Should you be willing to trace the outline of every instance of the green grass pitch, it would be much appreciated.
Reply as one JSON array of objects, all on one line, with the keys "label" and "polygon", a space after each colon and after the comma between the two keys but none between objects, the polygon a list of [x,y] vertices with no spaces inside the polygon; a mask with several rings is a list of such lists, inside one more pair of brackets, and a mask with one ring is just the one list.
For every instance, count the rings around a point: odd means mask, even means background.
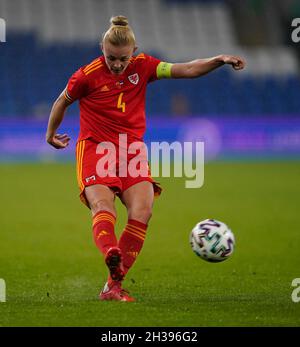
[{"label": "green grass pitch", "polygon": [[[200,189],[184,189],[184,180],[172,178],[160,180],[164,188],[163,195],[156,201],[153,216],[142,253],[123,284],[136,298],[136,303],[101,302],[96,299],[105,281],[107,272],[100,254],[93,244],[90,213],[79,201],[75,175],[75,164],[14,164],[0,165],[1,195],[0,243],[0,277],[6,281],[7,291],[7,303],[0,303],[0,326],[229,326],[300,326],[300,303],[295,303],[291,300],[292,280],[300,277],[300,229],[299,225],[300,179],[300,162],[246,163],[208,163],[205,168],[205,185]],[[188,241],[190,231],[197,222],[207,218],[215,218],[225,222],[232,228],[236,238],[236,249],[232,257],[223,263],[213,264],[203,261],[192,252]],[[125,209],[118,203],[119,218],[117,225],[118,236],[126,221]]]}]

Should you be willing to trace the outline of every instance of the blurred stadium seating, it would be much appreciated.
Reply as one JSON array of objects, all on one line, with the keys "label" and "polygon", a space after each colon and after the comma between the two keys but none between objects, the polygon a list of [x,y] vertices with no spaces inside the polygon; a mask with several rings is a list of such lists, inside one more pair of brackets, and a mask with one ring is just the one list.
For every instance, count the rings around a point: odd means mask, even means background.
[{"label": "blurred stadium seating", "polygon": [[[289,17],[299,15],[297,1],[251,1],[191,0],[187,1],[169,0],[0,0],[0,17],[6,19],[7,29],[7,43],[0,43],[0,116],[25,116],[48,117],[51,105],[66,83],[70,75],[79,67],[88,63],[100,54],[98,42],[108,26],[110,17],[119,14],[127,15],[135,32],[140,49],[145,52],[171,62],[183,61],[225,53],[230,54],[240,54],[247,59],[247,70],[235,74],[229,67],[225,67],[209,75],[197,80],[165,80],[150,86],[148,91],[147,112],[152,115],[236,115],[282,114],[299,115],[300,101],[299,57],[296,48],[289,40],[290,30]],[[77,108],[72,106],[72,113],[77,113]]]}]

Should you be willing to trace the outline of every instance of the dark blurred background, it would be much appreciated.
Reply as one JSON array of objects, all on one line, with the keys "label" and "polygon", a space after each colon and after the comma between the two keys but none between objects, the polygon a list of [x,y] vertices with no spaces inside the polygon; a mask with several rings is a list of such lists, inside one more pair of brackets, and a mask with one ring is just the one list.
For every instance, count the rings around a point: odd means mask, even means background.
[{"label": "dark blurred background", "polygon": [[[147,96],[147,109],[149,129],[149,139],[188,140],[198,137],[207,141],[208,155],[213,158],[238,156],[287,157],[298,157],[300,150],[300,83],[299,72],[300,44],[292,41],[292,19],[300,16],[300,2],[295,0],[247,0],[243,1],[207,0],[23,0],[0,0],[0,17],[6,21],[6,42],[0,43],[0,144],[1,152],[0,159],[5,160],[31,158],[57,159],[57,155],[44,142],[44,130],[52,104],[66,84],[71,74],[81,66],[87,64],[100,54],[99,43],[103,32],[108,28],[110,17],[120,14],[127,16],[136,36],[140,50],[170,62],[180,62],[222,54],[239,54],[247,60],[245,71],[235,72],[228,65],[200,79],[188,80],[164,80],[149,85]],[[78,108],[76,104],[70,107],[64,127],[75,139],[78,129]]]}]

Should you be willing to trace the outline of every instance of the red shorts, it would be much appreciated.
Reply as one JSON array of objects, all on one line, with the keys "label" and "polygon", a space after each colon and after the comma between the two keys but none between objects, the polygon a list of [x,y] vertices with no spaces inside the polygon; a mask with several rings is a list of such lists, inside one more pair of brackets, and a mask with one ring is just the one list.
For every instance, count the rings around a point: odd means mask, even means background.
[{"label": "red shorts", "polygon": [[137,155],[126,154],[127,160],[125,174],[120,174],[120,161],[118,155],[115,160],[111,161],[112,165],[109,167],[114,169],[108,174],[108,164],[103,168],[106,170],[101,170],[101,159],[105,159],[104,156],[108,153],[99,153],[98,147],[99,143],[91,139],[88,139],[77,142],[76,149],[77,173],[77,179],[80,191],[80,198],[83,203],[89,207],[89,205],[84,193],[85,187],[97,184],[105,185],[114,191],[118,196],[128,188],[142,181],[150,181],[153,185],[155,196],[159,196],[162,190],[158,183],[153,180],[148,165],[148,161],[146,164],[148,170],[141,175],[134,175],[134,177],[128,173],[128,169],[127,169],[129,161]]}]

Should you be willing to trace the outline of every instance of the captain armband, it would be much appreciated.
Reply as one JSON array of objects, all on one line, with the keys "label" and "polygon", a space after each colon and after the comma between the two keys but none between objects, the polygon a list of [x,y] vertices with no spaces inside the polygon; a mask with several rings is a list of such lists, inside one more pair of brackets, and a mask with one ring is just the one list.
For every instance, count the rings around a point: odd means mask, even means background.
[{"label": "captain armband", "polygon": [[173,64],[171,63],[164,62],[160,62],[157,66],[157,71],[156,69],[157,74],[157,78],[159,79],[166,78],[171,78],[171,68]]}]

